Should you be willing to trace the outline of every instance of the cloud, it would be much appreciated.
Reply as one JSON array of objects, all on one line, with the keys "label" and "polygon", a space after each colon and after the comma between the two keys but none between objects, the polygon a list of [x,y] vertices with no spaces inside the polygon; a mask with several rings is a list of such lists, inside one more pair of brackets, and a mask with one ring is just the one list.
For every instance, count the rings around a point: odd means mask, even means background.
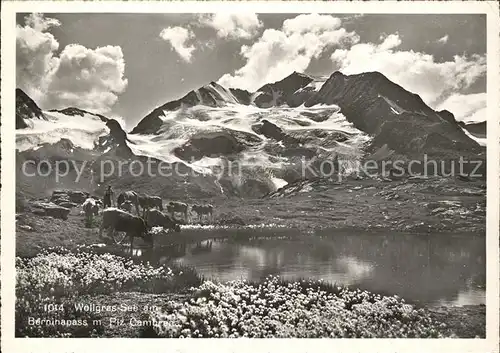
[{"label": "cloud", "polygon": [[477,122],[486,121],[486,111],[487,95],[486,93],[466,94],[455,93],[450,96],[435,108],[438,110],[442,110],[446,109],[454,114],[456,120],[468,122]]},{"label": "cloud", "polygon": [[448,41],[449,37],[450,36],[446,34],[446,35],[436,41],[438,43],[442,44],[446,44]]},{"label": "cloud", "polygon": [[16,26],[16,51],[17,55],[16,70],[16,85],[21,88],[36,101],[41,100],[50,82],[50,78],[53,72],[57,69],[58,63],[58,59],[54,56],[54,52],[59,49],[59,44],[52,34],[45,32],[48,28],[61,25],[58,20],[48,18],[44,18],[42,14],[31,14],[25,18],[25,26]]},{"label": "cloud", "polygon": [[360,14],[355,14],[339,16],[339,17],[342,21],[343,24],[352,24],[356,22],[357,22],[357,20],[362,18],[366,16],[365,14],[359,13]]},{"label": "cloud", "polygon": [[395,48],[401,45],[402,41],[398,34],[391,34],[386,37],[382,37],[379,39],[383,41],[382,42],[377,48],[381,51],[390,50]]},{"label": "cloud", "polygon": [[45,16],[44,15],[40,13],[33,13],[25,17],[25,23],[26,27],[32,28],[36,31],[40,32],[45,31],[52,27],[57,27],[61,25],[60,21],[56,19],[43,17]]},{"label": "cloud", "polygon": [[233,13],[235,14],[220,12],[213,14],[203,14],[198,17],[201,25],[213,28],[217,33],[217,37],[225,39],[250,39],[257,35],[263,24],[255,13]]},{"label": "cloud", "polygon": [[53,76],[48,88],[47,97],[48,104],[61,107],[73,105],[85,109],[100,111],[105,111],[115,104],[118,98],[117,94],[125,92],[128,82],[124,77],[125,64],[122,51],[119,46],[113,46],[99,47],[93,50],[77,44],[73,44],[65,47],[60,55],[58,68]]},{"label": "cloud", "polygon": [[76,44],[66,46],[57,57],[56,52],[59,48],[59,44],[52,34],[46,32],[49,28],[61,25],[58,20],[46,18],[41,14],[33,14],[26,17],[24,26],[16,26],[16,47],[17,51],[16,70],[16,85],[23,90],[30,96],[44,109],[60,108],[72,106],[99,112],[108,112],[115,103],[119,95],[126,89],[127,81],[124,77],[125,63],[120,46],[109,46],[92,49]]},{"label": "cloud", "polygon": [[452,94],[469,87],[486,73],[486,59],[485,55],[460,56],[456,55],[451,61],[441,62],[436,62],[433,56],[420,52],[395,50],[401,43],[401,39],[396,33],[383,38],[380,44],[368,43],[355,44],[350,49],[338,49],[333,52],[331,59],[340,71],[346,74],[353,74],[371,71],[379,71],[391,80],[412,92],[419,94],[426,103],[432,106],[438,105]]},{"label": "cloud", "polygon": [[190,62],[192,57],[192,53],[195,49],[195,46],[186,44],[195,37],[194,33],[189,29],[181,27],[168,27],[161,30],[160,36],[163,40],[168,41],[172,47],[185,62]]},{"label": "cloud", "polygon": [[265,30],[259,39],[250,46],[245,45],[241,47],[240,54],[247,60],[245,65],[236,71],[234,75],[226,74],[219,79],[219,83],[225,86],[247,89],[253,92],[264,84],[282,79],[294,71],[304,71],[309,65],[313,59],[318,59],[326,49],[348,45],[358,42],[360,38],[353,32],[347,32],[344,28],[340,28],[341,20],[329,15],[308,14],[298,16],[292,19],[285,20],[281,30],[271,29]]},{"label": "cloud", "polygon": [[297,33],[304,34],[309,32],[318,33],[326,31],[333,29],[339,28],[341,24],[341,20],[335,17],[327,15],[311,14],[302,14],[292,19],[288,19],[284,21],[282,27],[284,32],[288,34],[292,34]]}]

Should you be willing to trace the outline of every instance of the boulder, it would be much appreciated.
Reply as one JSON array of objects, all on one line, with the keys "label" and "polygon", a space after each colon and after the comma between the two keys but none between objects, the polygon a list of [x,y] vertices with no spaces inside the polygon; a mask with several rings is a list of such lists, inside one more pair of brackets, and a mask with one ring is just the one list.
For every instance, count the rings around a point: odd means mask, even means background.
[{"label": "boulder", "polygon": [[70,201],[76,203],[80,204],[84,202],[90,195],[88,192],[78,191],[69,191],[68,194]]},{"label": "boulder", "polygon": [[56,201],[63,202],[69,202],[79,204],[81,204],[91,195],[87,192],[82,191],[64,190],[54,190],[52,194],[51,201],[51,202],[56,203]]},{"label": "boulder", "polygon": [[55,204],[51,202],[34,202],[32,205],[33,209],[33,213],[39,215],[44,216],[48,216],[56,218],[66,220],[68,217],[69,212],[70,214],[70,209]]},{"label": "boulder", "polygon": [[69,197],[65,194],[61,194],[63,195],[54,195],[50,198],[50,202],[52,202],[58,205],[64,202],[70,202]]},{"label": "boulder", "polygon": [[69,202],[62,202],[58,204],[58,205],[62,207],[71,209],[72,208],[78,207],[78,204],[77,203]]},{"label": "boulder", "polygon": [[54,190],[52,193],[52,197],[58,196],[67,195],[68,190]]}]

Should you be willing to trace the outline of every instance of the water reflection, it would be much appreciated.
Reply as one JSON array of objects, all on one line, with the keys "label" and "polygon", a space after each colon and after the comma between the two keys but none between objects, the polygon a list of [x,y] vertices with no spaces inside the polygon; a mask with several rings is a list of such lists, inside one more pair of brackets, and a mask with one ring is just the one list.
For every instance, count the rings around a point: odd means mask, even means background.
[{"label": "water reflection", "polygon": [[308,237],[287,229],[280,238],[274,230],[263,230],[256,236],[255,230],[250,234],[241,234],[225,237],[218,233],[207,234],[203,241],[191,241],[188,233],[183,243],[160,246],[134,254],[152,262],[165,263],[172,260],[195,268],[203,276],[224,281],[238,279],[259,280],[270,274],[277,275],[287,279],[307,278],[322,279],[329,282],[356,286],[379,293],[396,294],[408,300],[440,305],[485,304],[485,251],[485,237],[472,235],[419,235],[397,234],[388,235],[366,234],[350,234],[326,231]]}]

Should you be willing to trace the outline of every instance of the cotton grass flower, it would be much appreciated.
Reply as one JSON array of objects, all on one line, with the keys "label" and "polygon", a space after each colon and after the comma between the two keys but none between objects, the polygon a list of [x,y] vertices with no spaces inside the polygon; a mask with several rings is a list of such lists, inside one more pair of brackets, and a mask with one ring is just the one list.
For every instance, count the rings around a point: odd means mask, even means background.
[{"label": "cotton grass flower", "polygon": [[277,277],[268,277],[264,282],[257,285],[235,280],[224,284],[207,281],[192,291],[197,300],[190,300],[167,308],[165,312],[157,313],[157,320],[163,320],[173,312],[181,310],[189,323],[177,320],[178,329],[172,330],[170,324],[164,327],[160,325],[157,333],[162,337],[176,337],[185,336],[185,329],[196,327],[194,337],[366,337],[439,337],[444,326],[431,322],[424,311],[418,311],[397,297],[386,297],[359,290],[351,291],[346,288],[337,289],[336,294],[328,293],[312,282],[306,283],[281,283]]}]

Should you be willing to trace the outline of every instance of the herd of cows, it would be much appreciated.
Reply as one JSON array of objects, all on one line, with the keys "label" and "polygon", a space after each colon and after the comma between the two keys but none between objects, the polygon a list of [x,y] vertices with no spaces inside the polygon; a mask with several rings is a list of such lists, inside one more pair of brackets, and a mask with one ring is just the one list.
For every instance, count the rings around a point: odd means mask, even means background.
[{"label": "herd of cows", "polygon": [[[107,202],[95,197],[88,197],[82,204],[83,213],[85,217],[87,225],[91,225],[95,216],[97,216],[101,211],[102,219],[99,229],[99,236],[102,237],[103,231],[107,230],[109,236],[113,237],[118,232],[125,232],[130,241],[130,247],[133,248],[133,242],[135,237],[142,238],[148,245],[153,246],[153,236],[150,230],[154,227],[161,227],[165,230],[172,230],[176,232],[180,232],[180,225],[189,222],[189,207],[186,203],[170,201],[164,208],[162,199],[158,196],[140,195],[133,191],[127,191],[119,194],[116,203],[112,202],[110,206],[104,204]],[[195,213],[200,221],[206,216],[209,220],[213,220],[213,206],[209,204],[207,205],[198,205],[196,204],[191,206],[191,211]],[[182,214],[183,220],[175,219],[175,214]],[[136,215],[132,214],[135,209]],[[164,212],[165,208],[168,213]]]}]

